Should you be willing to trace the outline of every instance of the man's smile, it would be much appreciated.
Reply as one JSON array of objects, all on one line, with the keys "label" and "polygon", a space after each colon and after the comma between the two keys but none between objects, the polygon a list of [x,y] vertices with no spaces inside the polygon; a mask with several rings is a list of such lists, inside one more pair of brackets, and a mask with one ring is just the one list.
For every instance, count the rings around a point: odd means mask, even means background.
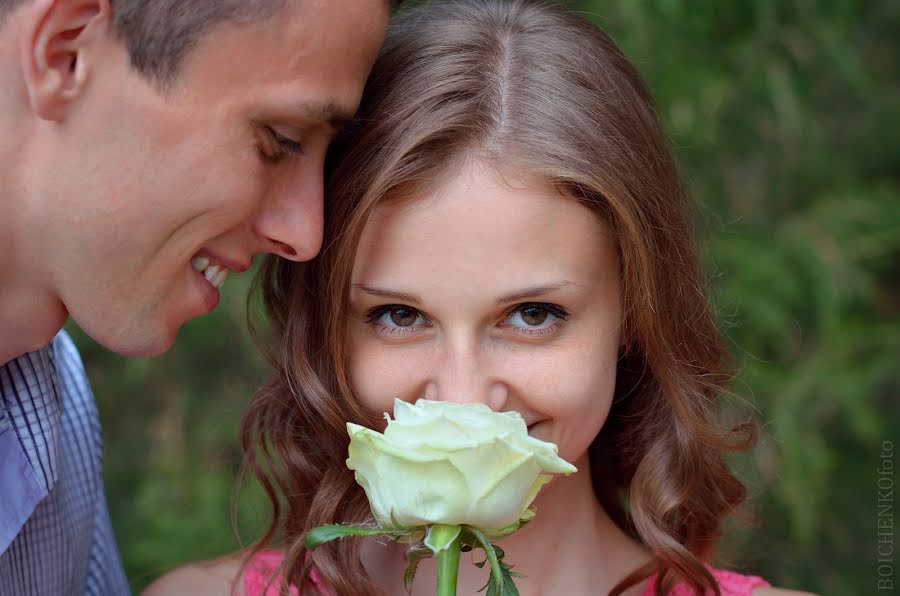
[{"label": "man's smile", "polygon": [[191,265],[194,270],[202,274],[211,285],[218,289],[222,287],[227,277],[229,270],[227,267],[214,263],[210,258],[203,256],[196,256],[191,261]]}]

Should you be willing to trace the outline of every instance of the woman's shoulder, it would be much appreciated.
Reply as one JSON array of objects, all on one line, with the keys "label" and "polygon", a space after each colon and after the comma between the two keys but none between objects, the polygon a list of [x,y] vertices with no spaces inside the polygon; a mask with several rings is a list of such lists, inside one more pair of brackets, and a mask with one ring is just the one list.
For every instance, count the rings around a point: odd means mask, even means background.
[{"label": "woman's shoulder", "polygon": [[[746,575],[727,570],[709,567],[709,569],[719,586],[722,596],[812,596],[807,592],[790,590],[772,587],[767,581],[760,577],[752,575]],[[671,596],[690,596],[694,593],[689,587],[683,584],[677,584],[670,593]],[[652,595],[653,577],[648,583],[643,596]]]},{"label": "woman's shoulder", "polygon": [[752,592],[752,596],[816,596],[809,592],[786,589],[771,587],[763,587],[756,589]]},{"label": "woman's shoulder", "polygon": [[[212,561],[205,561],[182,566],[166,574],[151,584],[141,596],[234,596],[276,596],[280,593],[281,579],[279,572],[284,553],[276,550],[264,550],[253,553],[240,552]],[[313,570],[310,578],[314,586],[319,587],[318,577]],[[297,596],[297,588],[291,587],[290,596]]]},{"label": "woman's shoulder", "polygon": [[[263,550],[253,553],[239,552],[217,560],[189,564],[178,568],[158,579],[141,596],[248,596],[279,596],[281,581],[280,568],[284,554],[278,550]],[[328,594],[327,590],[321,586],[317,572],[313,569],[310,573],[311,588],[321,594]],[[290,590],[291,596],[297,596],[299,592],[292,586]]]},{"label": "woman's shoulder", "polygon": [[238,553],[219,559],[193,563],[181,566],[157,579],[143,592],[142,596],[246,596],[241,576],[243,559]]}]

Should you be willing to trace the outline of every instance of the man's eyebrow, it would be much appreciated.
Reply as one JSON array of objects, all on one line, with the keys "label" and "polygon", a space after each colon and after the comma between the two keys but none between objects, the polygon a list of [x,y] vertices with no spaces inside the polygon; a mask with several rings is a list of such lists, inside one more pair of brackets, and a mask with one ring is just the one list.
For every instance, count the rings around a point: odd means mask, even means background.
[{"label": "man's eyebrow", "polygon": [[506,295],[498,299],[497,303],[502,305],[527,299],[542,296],[570,285],[576,285],[572,281],[560,280],[550,283],[533,286],[516,291]]},{"label": "man's eyebrow", "polygon": [[326,123],[336,131],[342,130],[353,121],[355,114],[334,102],[326,102],[324,103],[303,103],[299,105],[294,113],[294,116],[308,122],[319,122]]},{"label": "man's eyebrow", "polygon": [[419,304],[422,300],[414,294],[390,290],[382,288],[373,287],[360,284],[353,284],[353,287],[373,296],[395,300],[402,302]]}]

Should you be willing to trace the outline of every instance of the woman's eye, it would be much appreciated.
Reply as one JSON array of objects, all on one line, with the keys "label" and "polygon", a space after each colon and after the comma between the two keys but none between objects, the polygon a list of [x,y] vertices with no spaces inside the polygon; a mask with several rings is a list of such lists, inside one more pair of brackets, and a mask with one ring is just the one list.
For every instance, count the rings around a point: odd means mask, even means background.
[{"label": "woman's eye", "polygon": [[519,316],[524,323],[530,326],[540,326],[547,320],[548,316],[553,316],[546,309],[536,306],[529,306],[518,311]]},{"label": "woman's eye", "polygon": [[387,305],[371,310],[367,316],[367,321],[375,325],[379,329],[395,333],[412,331],[423,325],[427,324],[427,320],[420,312],[413,308],[401,305]]},{"label": "woman's eye", "polygon": [[390,310],[388,314],[391,322],[395,325],[401,327],[408,327],[413,325],[419,317],[419,315],[414,309],[402,308],[394,308]]},{"label": "woman's eye", "polygon": [[527,303],[518,306],[509,314],[505,322],[518,330],[527,334],[532,334],[551,331],[569,316],[567,312],[559,306],[543,303]]}]

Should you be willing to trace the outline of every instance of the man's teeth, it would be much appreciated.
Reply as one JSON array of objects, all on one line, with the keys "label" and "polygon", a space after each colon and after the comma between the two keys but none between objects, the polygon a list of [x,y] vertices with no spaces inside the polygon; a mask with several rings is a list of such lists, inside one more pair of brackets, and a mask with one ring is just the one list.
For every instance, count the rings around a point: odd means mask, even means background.
[{"label": "man's teeth", "polygon": [[229,269],[215,265],[214,265],[206,268],[203,272],[204,275],[209,282],[216,287],[219,288],[224,284]]},{"label": "man's teeth", "polygon": [[221,288],[227,277],[229,271],[226,267],[222,267],[218,265],[214,265],[210,266],[210,260],[206,257],[196,257],[191,260],[191,267],[198,272],[202,272],[204,276],[211,284],[217,288]]}]

